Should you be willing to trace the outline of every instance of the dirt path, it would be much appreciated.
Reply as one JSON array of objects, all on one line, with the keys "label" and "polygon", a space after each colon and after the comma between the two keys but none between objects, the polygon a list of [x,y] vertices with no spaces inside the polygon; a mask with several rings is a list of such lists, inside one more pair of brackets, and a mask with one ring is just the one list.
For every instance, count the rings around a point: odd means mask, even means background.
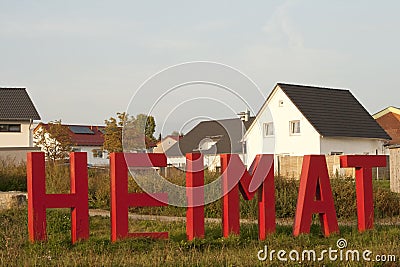
[{"label": "dirt path", "polygon": [[[133,213],[129,213],[128,216],[130,219],[137,220],[159,221],[166,222],[186,222],[186,217],[167,216],[155,215],[146,215]],[[394,217],[396,218],[375,219],[375,225],[389,225],[400,226],[400,217]],[[106,210],[98,209],[92,209],[88,211],[90,216],[95,216],[110,217],[110,212]],[[289,218],[286,219],[278,218],[277,217],[276,222],[279,225],[293,225],[293,219]],[[339,225],[344,225],[348,226],[357,224],[357,220],[352,220],[340,221],[339,219]],[[205,218],[205,222],[210,223],[220,223],[223,221],[219,218]],[[240,223],[248,224],[248,223],[252,224],[256,224],[258,220],[240,219]]]}]

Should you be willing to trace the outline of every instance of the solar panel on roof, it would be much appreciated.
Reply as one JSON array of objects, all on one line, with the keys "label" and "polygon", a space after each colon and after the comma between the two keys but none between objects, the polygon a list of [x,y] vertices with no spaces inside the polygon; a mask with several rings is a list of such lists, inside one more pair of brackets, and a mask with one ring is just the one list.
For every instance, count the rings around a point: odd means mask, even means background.
[{"label": "solar panel on roof", "polygon": [[68,127],[73,133],[78,134],[94,134],[94,133],[89,127],[81,126],[68,126]]}]

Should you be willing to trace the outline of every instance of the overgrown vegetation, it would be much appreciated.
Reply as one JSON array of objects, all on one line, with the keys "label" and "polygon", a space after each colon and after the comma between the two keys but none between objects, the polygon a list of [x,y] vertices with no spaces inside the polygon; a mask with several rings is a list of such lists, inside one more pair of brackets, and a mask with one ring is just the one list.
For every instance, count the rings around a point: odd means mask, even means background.
[{"label": "overgrown vegetation", "polygon": [[395,255],[397,261],[384,263],[359,261],[330,261],[326,253],[324,260],[316,262],[304,261],[301,266],[392,266],[397,266],[400,254],[398,243],[400,229],[399,225],[378,225],[372,230],[358,234],[356,224],[340,226],[340,233],[327,238],[322,237],[319,225],[312,225],[310,234],[292,237],[292,225],[278,225],[276,233],[269,235],[265,241],[258,241],[257,236],[257,224],[242,224],[240,236],[231,236],[227,238],[222,238],[220,224],[206,223],[206,239],[186,241],[185,226],[184,222],[130,221],[130,231],[168,231],[170,236],[168,240],[129,239],[115,243],[110,243],[110,218],[96,217],[90,217],[90,239],[71,246],[70,239],[70,216],[68,210],[49,210],[47,218],[48,241],[30,244],[28,240],[27,227],[27,209],[16,209],[0,213],[0,266],[7,266],[266,266],[300,266],[297,262],[279,262],[275,256],[273,261],[260,262],[257,257],[257,252],[267,246],[269,251],[283,249],[287,251],[313,249],[319,253],[324,249],[337,249],[336,242],[340,237],[346,239],[348,244],[347,249],[370,250],[376,255]]},{"label": "overgrown vegetation", "polygon": [[45,153],[46,158],[54,162],[60,160],[68,158],[68,154],[72,149],[73,143],[67,127],[62,125],[61,119],[45,124],[39,124],[40,128],[35,134],[35,145],[41,148]]},{"label": "overgrown vegetation", "polygon": [[132,150],[141,151],[148,148],[157,141],[154,136],[155,129],[156,125],[154,117],[143,114],[139,114],[135,117],[123,112],[117,112],[117,118],[111,117],[105,121],[106,126],[104,130],[104,140],[103,149],[110,153],[115,152],[122,152],[124,147],[127,150]]},{"label": "overgrown vegetation", "polygon": [[11,158],[0,158],[0,191],[26,191],[26,167],[25,163],[17,162]]},{"label": "overgrown vegetation", "polygon": [[[292,236],[292,221],[295,212],[299,181],[275,178],[276,212],[278,218],[290,218],[287,224],[278,224],[276,233],[269,235],[265,241],[257,240],[257,225],[253,223],[242,224],[240,236],[222,237],[220,224],[206,223],[206,238],[190,242],[186,240],[185,224],[181,222],[130,221],[130,230],[139,232],[152,231],[168,231],[171,237],[167,240],[133,239],[121,241],[114,244],[110,243],[110,218],[90,217],[90,239],[75,245],[70,244],[70,215],[68,209],[48,211],[48,242],[30,244],[28,240],[26,209],[17,209],[0,212],[0,266],[163,266],[167,265],[178,266],[208,266],[212,265],[245,266],[265,265],[282,266],[282,262],[277,261],[276,256],[274,261],[259,262],[256,253],[267,245],[269,249],[299,250],[308,249],[322,250],[331,247],[335,250],[337,238],[346,238],[349,249],[370,250],[375,254],[396,255],[397,262],[380,263],[372,262],[345,262],[345,266],[396,266],[399,260],[400,252],[398,245],[400,233],[400,195],[390,192],[387,181],[374,181],[374,199],[377,222],[374,229],[358,235],[356,220],[356,207],[355,184],[353,179],[332,179],[331,183],[341,232],[328,238],[322,237],[318,222],[312,226],[310,235],[303,235],[296,238]],[[110,205],[110,183],[108,169],[89,169],[89,207],[108,209]],[[9,160],[2,160],[0,164],[0,190],[26,190],[26,164],[16,164]],[[62,164],[50,164],[46,168],[47,193],[68,193],[70,184],[69,179],[69,166]],[[185,216],[186,209],[168,206],[166,207],[142,208],[130,209],[136,213],[175,216]],[[241,217],[253,220],[257,220],[257,204],[256,198],[251,201],[241,200]],[[206,205],[206,217],[221,218],[221,200]],[[317,263],[303,262],[307,266],[337,266],[339,262],[332,262],[325,256],[325,260]],[[181,185],[185,184],[184,173],[168,178],[171,182]],[[213,182],[219,175],[215,173],[205,172],[205,183]],[[139,188],[131,176],[128,189],[132,192],[140,192]],[[299,266],[298,262],[289,262],[284,265]]]},{"label": "overgrown vegetation", "polygon": [[[346,178],[336,178],[331,180],[332,189],[338,218],[343,218],[356,219],[356,196],[354,179]],[[110,209],[110,189],[109,170],[105,169],[89,169],[88,173],[89,191],[89,204],[90,208]],[[278,218],[293,218],[295,213],[299,182],[295,180],[291,180],[275,177],[275,190],[276,214]],[[384,181],[374,181],[374,194],[375,216],[379,218],[391,217],[400,215],[400,195],[396,193],[391,192],[388,185],[389,181]],[[25,164],[16,164],[9,160],[0,160],[0,191],[6,191],[13,190],[26,191],[26,168]],[[68,193],[70,187],[69,166],[62,164],[49,164],[46,168],[46,176],[47,193]],[[185,217],[187,209],[170,206],[166,207],[132,208],[131,211],[136,213]],[[248,202],[241,198],[241,217],[249,219],[257,219],[257,197]],[[205,212],[206,217],[217,218],[221,218],[222,214],[221,205],[221,200],[206,205]],[[172,177],[166,178],[171,182],[178,185],[185,186],[185,174],[179,172]],[[210,183],[220,176],[216,173],[205,171],[205,183]],[[129,178],[129,190],[132,192],[141,192],[141,190],[137,185],[132,177]]]}]

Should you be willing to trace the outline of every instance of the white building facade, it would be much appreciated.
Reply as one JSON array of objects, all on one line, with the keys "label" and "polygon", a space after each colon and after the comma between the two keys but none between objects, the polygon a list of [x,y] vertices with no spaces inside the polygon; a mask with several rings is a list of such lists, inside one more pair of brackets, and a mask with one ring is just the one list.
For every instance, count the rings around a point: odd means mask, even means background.
[{"label": "white building facade", "polygon": [[[383,145],[387,137],[384,132],[379,132],[379,125],[373,125],[373,121],[368,119],[369,114],[362,114],[357,105],[355,109],[358,117],[349,115],[342,118],[336,118],[334,112],[330,112],[322,108],[318,111],[318,107],[307,108],[306,104],[314,105],[312,101],[306,99],[308,94],[317,100],[321,94],[321,101],[334,102],[333,98],[338,94],[338,98],[351,99],[350,95],[342,90],[322,88],[319,93],[319,88],[293,85],[277,84],[272,92],[258,113],[254,121],[246,133],[243,139],[245,143],[247,152],[246,165],[250,166],[256,154],[274,154],[278,156],[301,156],[309,154],[337,155],[346,154],[367,154],[374,155],[383,153]],[[355,133],[357,129],[357,123],[364,123],[372,132],[353,136],[350,130],[345,132],[340,137],[340,127],[347,127],[354,123]],[[307,117],[310,112],[322,112],[321,113]],[[339,130],[337,134],[334,128],[334,123]],[[342,124],[336,123],[342,119]],[[295,98],[296,104],[291,100]],[[318,103],[322,107],[324,103]],[[312,95],[314,91],[316,95]],[[288,95],[292,95],[292,99]]]}]

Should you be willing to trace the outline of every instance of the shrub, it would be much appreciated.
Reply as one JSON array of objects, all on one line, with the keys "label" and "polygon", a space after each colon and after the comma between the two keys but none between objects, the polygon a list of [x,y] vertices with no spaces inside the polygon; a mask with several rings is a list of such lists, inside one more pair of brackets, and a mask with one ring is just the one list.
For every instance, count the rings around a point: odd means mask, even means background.
[{"label": "shrub", "polygon": [[390,191],[390,189],[382,187],[375,187],[374,194],[374,200],[375,216],[379,218],[392,217],[400,215],[400,194],[396,193]]},{"label": "shrub", "polygon": [[334,199],[335,207],[338,218],[348,218],[355,217],[357,212],[356,205],[356,197],[355,184],[354,179],[348,178],[336,178],[331,180],[332,193]]},{"label": "shrub", "polygon": [[17,162],[10,158],[2,158],[0,161],[0,191],[27,191],[26,176],[26,164],[22,162]]},{"label": "shrub", "polygon": [[[356,206],[355,180],[351,178],[336,178],[331,180],[332,191],[338,218],[356,218],[357,211]],[[275,177],[275,196],[276,218],[293,218],[295,214],[297,202],[299,184],[299,180],[294,180]],[[89,190],[88,195],[90,208],[96,208],[109,209],[110,205],[110,186],[109,169],[96,169],[90,168],[88,171],[88,180]],[[389,181],[374,181],[374,194],[375,216],[378,218],[390,217],[400,215],[400,194],[391,192],[388,186]],[[26,165],[23,163],[16,163],[8,159],[6,160],[0,160],[0,191],[6,191],[15,190],[26,191]],[[47,193],[70,193],[70,173],[68,164],[58,164],[48,164],[46,167],[46,181]],[[177,216],[186,216],[186,208],[168,206],[162,207],[130,208],[132,212],[147,214]],[[240,197],[240,202],[241,218],[253,219],[257,219],[257,195],[251,201],[247,201]],[[205,206],[205,216],[213,218],[222,218],[222,200],[220,199]],[[185,173],[181,172],[167,178],[170,183],[185,186]],[[142,192],[142,190],[131,176],[129,176],[128,185],[130,192]],[[205,171],[205,183],[207,184],[215,180],[219,177],[218,173]],[[135,173],[137,179],[142,179],[145,183],[148,176],[148,173],[141,171]],[[215,195],[221,195],[221,190],[217,188],[212,192],[206,192]],[[154,191],[158,192],[162,189],[160,184],[154,184]],[[184,199],[185,195],[181,196],[173,196]]]}]

